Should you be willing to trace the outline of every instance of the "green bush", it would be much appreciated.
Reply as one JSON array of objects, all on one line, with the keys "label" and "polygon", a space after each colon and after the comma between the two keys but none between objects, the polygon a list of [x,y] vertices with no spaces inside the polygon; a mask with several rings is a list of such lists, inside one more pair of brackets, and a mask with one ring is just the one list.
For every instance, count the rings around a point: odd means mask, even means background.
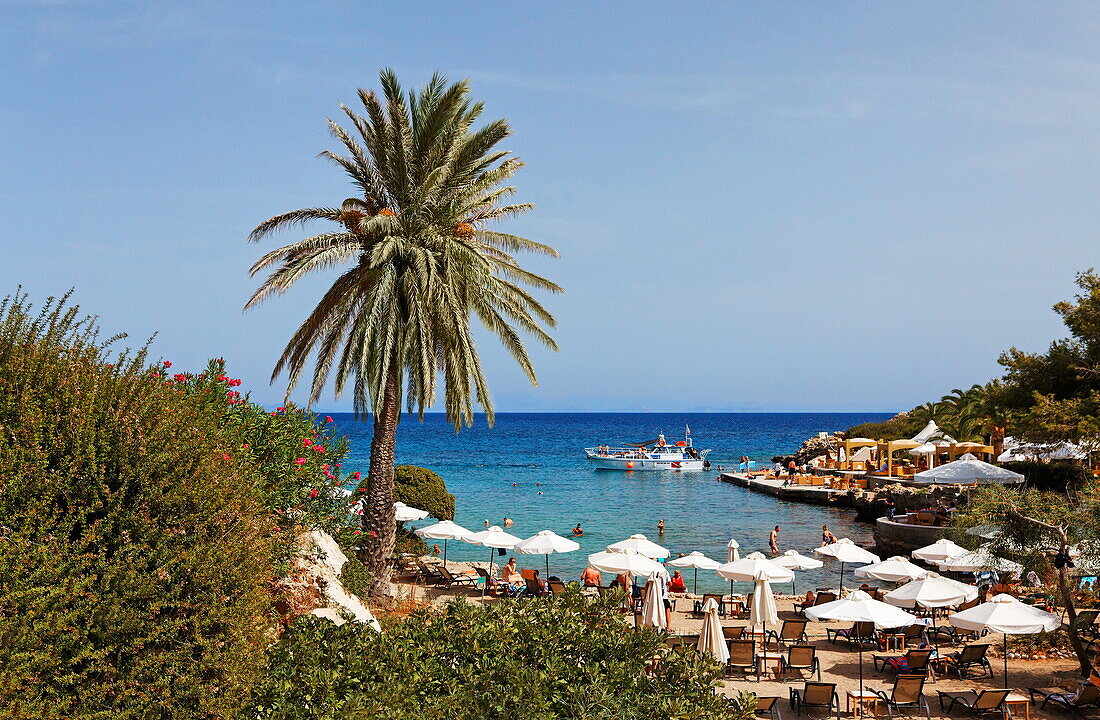
[{"label": "green bush", "polygon": [[110,341],[100,342],[95,325],[61,300],[49,303],[37,316],[19,295],[0,306],[0,520],[5,538],[0,544],[0,709],[10,718],[208,718],[236,716],[263,671],[268,632],[275,521],[262,502],[263,479],[219,417],[165,378],[164,366],[147,369],[144,352],[111,354]]},{"label": "green bush", "polygon": [[914,419],[908,415],[902,414],[882,422],[871,422],[859,424],[848,429],[843,433],[846,438],[854,438],[861,437],[876,440],[884,439],[889,440],[912,437],[924,427],[924,423]]},{"label": "green bush", "polygon": [[445,483],[437,473],[425,468],[408,465],[400,465],[395,468],[395,499],[415,508],[427,511],[434,518],[441,520],[453,520],[455,515],[455,497],[447,491]]},{"label": "green bush", "polygon": [[1063,492],[1069,489],[1080,490],[1091,483],[1092,479],[1087,469],[1079,463],[1071,461],[1040,462],[1036,461],[1012,461],[1001,464],[1005,468],[1024,475],[1028,486],[1038,489],[1059,492]]},{"label": "green bush", "polygon": [[669,653],[657,631],[629,632],[613,601],[590,602],[575,591],[550,600],[502,601],[484,607],[456,599],[441,609],[422,610],[395,624],[383,635],[353,623],[337,627],[311,617],[297,620],[272,650],[268,676],[254,693],[253,718],[291,720],[372,716],[394,720],[433,718],[453,720],[509,720],[654,718],[706,720],[751,719],[754,705],[732,706],[713,691],[721,672],[716,662],[693,653]]}]

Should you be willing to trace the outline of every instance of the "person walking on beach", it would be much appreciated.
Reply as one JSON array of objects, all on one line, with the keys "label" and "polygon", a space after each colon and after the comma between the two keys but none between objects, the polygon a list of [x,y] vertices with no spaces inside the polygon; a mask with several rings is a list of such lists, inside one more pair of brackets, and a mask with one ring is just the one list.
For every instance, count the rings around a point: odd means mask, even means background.
[{"label": "person walking on beach", "polygon": [[776,525],[770,534],[769,540],[771,552],[776,555],[779,555],[778,538],[780,526]]}]

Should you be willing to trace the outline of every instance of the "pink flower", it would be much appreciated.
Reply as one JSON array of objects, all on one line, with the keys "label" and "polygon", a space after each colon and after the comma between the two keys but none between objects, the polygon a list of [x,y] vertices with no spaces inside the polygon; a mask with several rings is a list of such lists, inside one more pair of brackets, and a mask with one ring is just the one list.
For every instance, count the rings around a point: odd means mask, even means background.
[{"label": "pink flower", "polygon": [[316,498],[319,494],[319,490],[315,488],[312,488],[310,494],[310,498]]},{"label": "pink flower", "polygon": [[369,535],[372,537],[377,537],[377,533],[374,531],[370,531]]},{"label": "pink flower", "polygon": [[308,447],[312,445],[313,441],[309,438],[304,438],[303,441],[303,446]]},{"label": "pink flower", "polygon": [[[277,407],[275,411],[281,413],[285,411],[285,407]],[[230,385],[234,384],[231,381]]]},{"label": "pink flower", "polygon": [[152,372],[151,375],[153,377],[159,377],[162,375],[158,372]]},{"label": "pink flower", "polygon": [[177,382],[185,382],[187,379],[186,375],[178,373],[173,376],[173,379]]},{"label": "pink flower", "polygon": [[359,471],[355,471],[357,472],[352,473],[352,478],[356,480],[360,480],[361,478],[361,474]]},{"label": "pink flower", "polygon": [[357,535],[361,534],[361,531],[359,530],[355,530],[354,532],[353,530],[353,535]]},{"label": "pink flower", "polygon": [[250,445],[248,443],[244,443],[243,445],[242,443],[242,449],[249,449]]},{"label": "pink flower", "polygon": [[295,459],[294,463],[298,465],[302,465],[307,462],[306,458],[301,458],[302,457]]},{"label": "pink flower", "polygon": [[231,460],[231,456],[228,453],[224,453],[222,457],[223,457],[223,460],[227,461]]},{"label": "pink flower", "polygon": [[325,419],[325,423],[330,423],[334,422],[332,417],[330,416],[326,416]]},{"label": "pink flower", "polygon": [[172,367],[172,363],[169,361],[165,360],[164,362],[163,360],[163,367],[168,368]]},{"label": "pink flower", "polygon": [[325,452],[325,447],[319,444],[316,444],[312,446],[312,450],[323,453]]}]

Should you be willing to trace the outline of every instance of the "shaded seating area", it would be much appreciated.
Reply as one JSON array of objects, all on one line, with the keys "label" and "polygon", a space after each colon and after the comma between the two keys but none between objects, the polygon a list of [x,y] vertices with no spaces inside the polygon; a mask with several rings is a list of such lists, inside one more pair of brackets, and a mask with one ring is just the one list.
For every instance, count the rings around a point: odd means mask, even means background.
[{"label": "shaded seating area", "polygon": [[840,716],[840,700],[834,683],[812,682],[807,681],[802,689],[791,688],[789,692],[789,704],[796,712],[796,717],[800,717],[803,709],[824,709],[828,712],[835,712],[837,720]]},{"label": "shaded seating area", "polygon": [[943,675],[954,672],[959,679],[968,678],[973,671],[985,672],[989,678],[993,678],[993,670],[987,656],[989,645],[984,643],[967,645],[957,652],[943,658],[937,662],[938,671]]},{"label": "shaded seating area", "polygon": [[855,622],[851,628],[827,628],[826,633],[828,641],[835,645],[838,639],[845,639],[850,646],[854,644],[859,647],[866,645],[873,647],[877,646],[877,637],[874,622]]},{"label": "shaded seating area", "polygon": [[873,690],[885,707],[890,718],[893,718],[895,713],[907,715],[906,711],[923,710],[927,720],[930,720],[930,708],[928,702],[923,693],[924,684],[926,679],[924,675],[898,675],[888,695],[884,690]]},{"label": "shaded seating area", "polygon": [[768,644],[769,640],[774,638],[777,647],[780,645],[789,645],[807,642],[806,629],[808,625],[808,620],[802,619],[795,620],[784,620],[779,631],[768,631],[764,639],[765,646]]},{"label": "shaded seating area", "polygon": [[957,707],[964,710],[971,716],[976,718],[981,717],[1011,718],[1011,714],[1005,702],[1011,691],[1007,689],[992,689],[979,691],[939,691],[940,709],[949,714]]}]

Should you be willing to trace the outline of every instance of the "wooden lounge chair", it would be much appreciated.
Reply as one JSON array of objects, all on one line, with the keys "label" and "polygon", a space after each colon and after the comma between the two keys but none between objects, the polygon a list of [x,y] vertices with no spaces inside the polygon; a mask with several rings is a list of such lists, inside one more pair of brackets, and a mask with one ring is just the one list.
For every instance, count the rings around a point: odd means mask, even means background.
[{"label": "wooden lounge chair", "polygon": [[541,597],[549,595],[549,590],[544,588],[536,573],[535,575],[524,576],[525,588],[521,597]]},{"label": "wooden lounge chair", "polygon": [[892,670],[900,674],[923,675],[928,675],[931,669],[930,661],[933,649],[910,649],[903,656],[872,654],[874,668],[879,671]]},{"label": "wooden lounge chair", "polygon": [[830,628],[826,630],[827,638],[830,643],[835,644],[838,639],[844,639],[848,642],[850,647],[853,643],[858,646],[866,645],[877,646],[877,638],[875,630],[875,626],[873,622],[855,622],[851,628],[835,629]]},{"label": "wooden lounge chair", "polygon": [[566,584],[559,580],[548,580],[547,583],[549,594],[553,596],[558,596],[566,594],[567,590]]},{"label": "wooden lounge chair", "polygon": [[961,707],[966,710],[974,717],[983,717],[1010,718],[1011,714],[1005,702],[1011,691],[1007,689],[995,689],[978,691],[939,691],[939,698],[942,712],[949,713],[957,706]]},{"label": "wooden lounge chair", "polygon": [[915,623],[904,629],[903,634],[903,641],[907,646],[912,643],[923,644],[927,644],[928,642],[926,631],[927,627],[920,623]]},{"label": "wooden lounge chair", "polygon": [[1044,700],[1038,709],[1044,710],[1048,707],[1056,708],[1060,710],[1068,710],[1071,716],[1076,716],[1080,712],[1086,710],[1100,710],[1100,688],[1090,683],[1081,683],[1075,694],[1061,687],[1033,687],[1027,688],[1027,694],[1031,695],[1032,705],[1037,701],[1036,695]]},{"label": "wooden lounge chair", "polygon": [[451,571],[441,564],[437,569],[444,585],[449,588],[455,586],[461,586],[472,587],[476,585],[478,577],[474,574],[468,574],[464,573],[458,574],[451,573]]},{"label": "wooden lounge chair", "polygon": [[770,638],[774,638],[776,642],[777,647],[781,644],[786,645],[790,645],[807,642],[806,629],[808,621],[804,619],[797,619],[793,620],[784,620],[782,625],[778,633],[774,630],[770,631],[766,634],[764,642],[766,646]]},{"label": "wooden lounge chair", "polygon": [[822,591],[817,594],[813,603],[812,604],[800,603],[794,603],[794,611],[799,615],[804,616],[804,611],[807,607],[811,607],[837,600],[836,594],[830,591]]},{"label": "wooden lounge chair", "polygon": [[722,629],[725,640],[738,640],[742,639],[746,628],[743,626],[732,626],[728,627],[723,627]]},{"label": "wooden lounge chair", "polygon": [[779,711],[779,697],[758,697],[755,713],[758,716],[765,714],[769,716],[772,720],[783,720]]},{"label": "wooden lounge chair", "polygon": [[796,711],[796,717],[800,717],[802,708],[824,708],[829,711],[835,711],[838,720],[840,713],[840,702],[835,683],[811,682],[807,681],[802,690],[791,688],[789,692],[789,703]]},{"label": "wooden lounge chair", "polygon": [[681,651],[693,651],[697,649],[699,638],[699,634],[689,634],[687,635],[680,635],[681,644],[677,649]]},{"label": "wooden lounge chair", "polygon": [[1076,715],[1087,709],[1100,710],[1100,687],[1090,682],[1083,682],[1075,693],[1061,688],[1029,688],[1029,694],[1034,705],[1037,701],[1035,697],[1039,697],[1043,700],[1037,709],[1044,710],[1049,707],[1068,711],[1072,715]]},{"label": "wooden lounge chair", "polygon": [[928,702],[923,693],[923,688],[926,678],[922,675],[898,675],[889,694],[881,690],[874,691],[886,707],[889,717],[892,719],[896,710],[900,714],[907,710],[924,710],[927,720],[930,720],[930,710]]},{"label": "wooden lounge chair", "polygon": [[759,659],[757,655],[755,641],[751,640],[732,640],[728,642],[729,658],[727,662],[726,671],[740,672],[746,676],[751,672],[755,672],[759,681],[761,669]]},{"label": "wooden lounge chair", "polygon": [[790,645],[786,658],[780,658],[780,675],[785,679],[790,671],[798,672],[800,677],[803,672],[817,673],[817,681],[821,682],[821,670],[819,660],[816,656],[816,647],[809,645]]},{"label": "wooden lounge chair", "polygon": [[443,584],[447,581],[440,569],[443,567],[441,563],[437,564],[428,564],[418,559],[417,563],[421,570],[425,582],[435,584]]},{"label": "wooden lounge chair", "polygon": [[943,674],[952,671],[961,679],[968,676],[972,670],[983,670],[987,673],[989,678],[993,678],[993,671],[987,656],[989,645],[985,643],[966,645],[958,652],[945,658]]}]

